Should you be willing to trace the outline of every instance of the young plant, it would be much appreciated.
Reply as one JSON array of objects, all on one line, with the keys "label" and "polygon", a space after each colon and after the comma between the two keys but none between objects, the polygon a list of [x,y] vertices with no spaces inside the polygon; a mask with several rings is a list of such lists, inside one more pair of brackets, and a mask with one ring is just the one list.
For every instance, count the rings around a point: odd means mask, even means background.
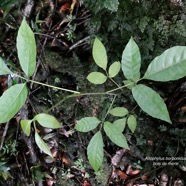
[{"label": "young plant", "polygon": [[[105,118],[85,117],[78,121],[75,127],[76,130],[82,132],[88,132],[94,130],[95,134],[90,141],[87,149],[87,153],[89,161],[95,171],[99,170],[102,164],[104,155],[103,130],[111,141],[120,147],[129,149],[126,138],[123,133],[126,126],[126,124],[133,134],[137,125],[137,118],[129,112],[125,107],[112,107],[117,96],[112,93],[118,90],[122,92],[123,88],[127,88],[131,89],[132,95],[141,109],[152,117],[171,123],[170,117],[166,106],[160,95],[151,88],[139,82],[144,79],[156,81],[164,81],[176,80],[185,76],[186,74],[186,46],[176,46],[168,49],[150,63],[143,77],[141,77],[140,69],[141,65],[141,57],[139,49],[133,38],[130,39],[123,52],[121,63],[117,61],[112,64],[108,67],[107,53],[104,46],[98,38],[95,39],[93,46],[93,57],[96,64],[102,69],[104,73],[100,72],[93,72],[88,75],[87,78],[90,82],[97,85],[105,83],[109,79],[118,87],[107,92],[95,93],[81,93],[77,91],[61,88],[35,81],[29,78],[34,74],[36,66],[36,45],[34,35],[32,31],[24,19],[19,29],[17,39],[17,48],[19,61],[22,69],[26,77],[21,76],[13,72],[9,69],[0,57],[0,75],[11,74],[22,79],[22,83],[17,84],[12,86],[7,90],[3,94],[0,98],[0,124],[9,121],[21,108],[25,103],[28,96],[27,82],[35,83],[60,90],[69,92],[74,94],[68,96],[52,107],[52,108],[57,106],[66,100],[67,98],[79,96],[102,95],[112,95],[113,97],[112,101],[104,117]],[[31,131],[32,123],[35,130],[35,141],[39,148],[48,155],[52,156],[51,152],[46,144],[39,135],[36,126],[37,123],[44,127],[55,128],[53,129],[60,128],[61,124],[51,115],[42,113],[35,115],[32,120],[21,120],[21,126],[26,135],[29,136]],[[124,76],[124,85],[120,86],[113,78],[119,74],[121,68]],[[113,116],[114,120],[110,121],[105,120],[109,114]]]},{"label": "young plant", "polygon": [[[163,100],[158,93],[151,88],[145,85],[138,83],[144,79],[158,81],[164,81],[176,80],[185,76],[186,74],[186,46],[176,46],[168,49],[159,56],[154,59],[149,65],[143,77],[141,77],[140,69],[141,65],[141,56],[140,51],[138,47],[133,38],[130,39],[123,52],[122,57],[121,66],[119,62],[115,62],[108,68],[108,62],[106,50],[104,46],[98,38],[96,38],[93,45],[93,56],[95,63],[105,72],[92,72],[86,77],[90,82],[97,85],[105,83],[109,79],[115,83],[118,88],[106,92],[109,93],[113,92],[117,90],[121,90],[125,87],[131,89],[133,97],[141,109],[152,117],[163,120],[171,124],[172,123],[166,106]],[[112,108],[115,96],[105,117],[102,121],[97,118],[93,117],[84,118],[77,122],[75,129],[81,132],[86,132],[90,131],[94,129],[98,126],[100,126],[98,132],[96,132],[90,141],[87,149],[87,153],[89,161],[96,172],[102,164],[103,160],[103,146],[104,148],[102,133],[102,128],[111,141],[117,145],[124,148],[128,148],[127,142],[123,132],[125,128],[126,123],[133,134],[135,130],[137,125],[136,117],[134,115],[130,115],[127,109],[123,107],[118,107]],[[125,80],[123,81],[125,85],[119,86],[112,78],[118,74],[120,70],[120,65],[122,70]],[[113,123],[104,120],[108,113],[114,116],[118,117],[122,117],[122,119],[115,120]]]}]

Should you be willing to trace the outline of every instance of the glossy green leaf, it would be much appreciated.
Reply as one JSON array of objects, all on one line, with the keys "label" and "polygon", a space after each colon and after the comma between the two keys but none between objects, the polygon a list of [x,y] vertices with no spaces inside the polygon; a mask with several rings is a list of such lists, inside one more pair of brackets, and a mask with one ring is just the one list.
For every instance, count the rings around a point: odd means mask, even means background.
[{"label": "glossy green leaf", "polygon": [[137,121],[135,116],[134,115],[130,115],[127,120],[127,124],[132,133],[134,133],[135,130],[137,125]]},{"label": "glossy green leaf", "polygon": [[9,69],[4,62],[2,58],[0,58],[0,75],[11,74],[12,74],[12,73]]},{"label": "glossy green leaf", "polygon": [[135,81],[139,80],[140,76],[141,57],[141,55],[138,47],[133,38],[131,36],[131,38],[125,48],[122,55],[122,70],[124,75],[127,79]]},{"label": "glossy green leaf", "polygon": [[27,89],[26,84],[18,84],[14,85],[5,91],[1,97],[0,98],[0,123],[3,123],[9,121],[21,108],[24,104],[27,98],[28,93]]},{"label": "glossy green leaf", "polygon": [[20,27],[19,28],[17,38],[17,48],[18,56],[22,70],[24,71],[27,76],[28,77],[32,76],[35,70],[36,64],[36,45],[34,35],[32,31],[27,23],[25,19],[23,19],[23,20]]},{"label": "glossy green leaf", "polygon": [[109,76],[112,78],[116,76],[119,72],[121,67],[120,62],[114,62],[109,68]]},{"label": "glossy green leaf", "polygon": [[97,65],[105,70],[106,70],[108,61],[107,60],[107,53],[105,48],[101,41],[97,38],[95,38],[93,46],[93,56],[94,60]]},{"label": "glossy green leaf", "polygon": [[87,146],[87,151],[88,159],[91,165],[95,171],[98,171],[102,164],[103,160],[103,146],[104,146],[101,132],[99,130],[92,138],[89,143],[88,148]]},{"label": "glossy green leaf", "polygon": [[94,84],[103,84],[107,79],[107,78],[103,73],[97,72],[94,72],[90,73],[87,77],[88,81],[89,81]]},{"label": "glossy green leaf", "polygon": [[35,141],[37,145],[40,149],[41,150],[46,154],[52,157],[53,157],[51,152],[48,146],[47,145],[41,138],[37,132],[35,132]]},{"label": "glossy green leaf", "polygon": [[185,76],[186,76],[186,46],[175,46],[165,51],[159,56],[158,56],[152,61],[148,67],[143,79],[147,79],[157,81],[165,81],[176,80]]},{"label": "glossy green leaf", "polygon": [[28,136],[30,136],[31,128],[31,126],[32,120],[21,120],[21,127],[24,133]]},{"label": "glossy green leaf", "polygon": [[87,132],[92,130],[96,128],[100,122],[100,120],[95,117],[85,117],[78,121],[75,127],[76,130],[82,132]]},{"label": "glossy green leaf", "polygon": [[126,108],[122,107],[116,107],[112,109],[108,112],[114,116],[119,117],[123,117],[127,115],[128,114],[128,110]]},{"label": "glossy green leaf", "polygon": [[119,119],[113,122],[113,125],[117,127],[120,132],[123,132],[125,128],[126,124],[126,118],[121,118],[123,119]]},{"label": "glossy green leaf", "polygon": [[140,84],[133,88],[132,89],[132,93],[134,98],[142,110],[147,113],[151,116],[168,122],[171,123],[171,122],[167,108],[163,100],[160,96],[160,95],[150,88],[144,85]]},{"label": "glossy green leaf", "polygon": [[56,129],[57,128],[61,128],[61,124],[58,122],[56,118],[48,114],[42,113],[41,114],[37,114],[34,118],[34,120],[37,120],[40,125],[44,127]]},{"label": "glossy green leaf", "polygon": [[119,146],[124,148],[129,149],[126,138],[125,137],[122,133],[123,132],[119,131],[117,127],[111,123],[109,122],[104,122],[104,130],[106,134],[112,142]]}]

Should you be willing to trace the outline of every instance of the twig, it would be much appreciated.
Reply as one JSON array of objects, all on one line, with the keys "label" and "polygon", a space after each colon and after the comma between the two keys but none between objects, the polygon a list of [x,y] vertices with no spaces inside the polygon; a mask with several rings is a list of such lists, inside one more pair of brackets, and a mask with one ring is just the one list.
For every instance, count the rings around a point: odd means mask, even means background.
[{"label": "twig", "polygon": [[[32,165],[36,165],[38,162],[39,161],[37,157],[33,142],[33,140],[32,136],[28,137],[23,133],[25,132],[22,132],[22,138],[27,146],[28,148],[29,153],[30,157],[30,162]],[[21,119],[28,119],[28,111],[27,104],[25,104],[22,108],[20,112]]]},{"label": "twig", "polygon": [[0,148],[0,152],[2,148],[4,143],[7,132],[7,131],[9,127],[9,121],[8,121],[5,126],[5,127],[1,141]]},{"label": "twig", "polygon": [[79,45],[84,42],[90,39],[90,36],[88,36],[80,40],[74,44],[69,48],[70,51],[75,48],[79,46],[77,45]]},{"label": "twig", "polygon": [[23,14],[28,20],[31,15],[34,5],[34,1],[32,0],[27,0],[26,4],[23,10]]}]

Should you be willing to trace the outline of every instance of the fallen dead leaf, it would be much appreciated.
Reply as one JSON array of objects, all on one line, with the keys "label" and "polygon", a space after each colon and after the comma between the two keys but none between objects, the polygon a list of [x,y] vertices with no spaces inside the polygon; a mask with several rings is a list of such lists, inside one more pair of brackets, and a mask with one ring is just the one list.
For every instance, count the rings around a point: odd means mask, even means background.
[{"label": "fallen dead leaf", "polygon": [[67,166],[71,166],[71,162],[69,157],[64,153],[63,154],[61,158],[63,163],[67,165]]},{"label": "fallen dead leaf", "polygon": [[128,177],[123,171],[119,170],[117,170],[117,174],[119,175],[120,179],[124,180],[128,178]]},{"label": "fallen dead leaf", "polygon": [[65,12],[69,11],[70,7],[71,7],[71,3],[69,2],[64,3],[60,8],[59,11],[61,13],[67,13]]}]

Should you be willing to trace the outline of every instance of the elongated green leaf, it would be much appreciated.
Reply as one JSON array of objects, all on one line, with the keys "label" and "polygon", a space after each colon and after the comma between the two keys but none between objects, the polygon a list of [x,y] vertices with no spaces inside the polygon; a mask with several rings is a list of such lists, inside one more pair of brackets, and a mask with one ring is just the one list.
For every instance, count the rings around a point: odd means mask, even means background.
[{"label": "elongated green leaf", "polygon": [[28,90],[27,92],[26,84],[17,84],[13,86],[6,90],[0,98],[0,123],[3,123],[9,121],[21,108],[24,104],[27,98]]},{"label": "elongated green leaf", "polygon": [[109,122],[104,122],[104,130],[107,135],[112,142],[119,146],[124,148],[129,149],[126,138],[125,137],[122,133],[123,132],[119,131],[117,127],[111,123]]},{"label": "elongated green leaf", "polygon": [[130,115],[127,120],[127,124],[132,133],[134,133],[135,130],[137,125],[137,121],[135,116],[134,115]]},{"label": "elongated green leaf", "polygon": [[1,57],[0,58],[0,75],[11,74],[12,74],[12,73],[6,65]]},{"label": "elongated green leaf", "polygon": [[93,46],[93,56],[94,60],[97,65],[105,70],[106,70],[108,61],[107,60],[107,54],[106,50],[104,46],[98,38],[95,38]]},{"label": "elongated green leaf", "polygon": [[124,74],[124,75],[127,79],[135,81],[139,80],[140,76],[140,75],[141,57],[139,49],[137,45],[133,39],[134,38],[131,38],[125,48],[122,55],[122,70]]},{"label": "elongated green leaf", "polygon": [[24,132],[27,136],[30,136],[31,126],[32,120],[21,120],[21,127]]},{"label": "elongated green leaf", "polygon": [[186,46],[175,46],[165,51],[159,56],[154,59],[150,64],[148,67],[143,79],[148,79],[156,81],[165,81],[176,80],[185,76],[186,76]]},{"label": "elongated green leaf", "polygon": [[82,132],[87,132],[92,130],[96,128],[100,122],[100,120],[95,117],[85,117],[78,121],[75,127],[76,130]]},{"label": "elongated green leaf", "polygon": [[57,128],[61,128],[61,124],[58,122],[56,118],[48,114],[42,113],[41,114],[37,114],[34,118],[34,120],[37,120],[40,125],[44,127],[56,129]]},{"label": "elongated green leaf", "polygon": [[87,153],[89,161],[91,165],[95,171],[98,171],[102,164],[103,160],[103,146],[104,146],[101,132],[99,130],[92,138],[87,148]]},{"label": "elongated green leaf", "polygon": [[112,109],[108,112],[114,116],[119,117],[123,117],[127,115],[128,114],[128,110],[126,108],[122,107],[116,107]]},{"label": "elongated green leaf", "polygon": [[41,150],[48,155],[52,157],[53,157],[51,152],[48,146],[47,145],[41,138],[37,132],[35,132],[35,141],[37,145],[40,149]]},{"label": "elongated green leaf", "polygon": [[163,100],[159,95],[159,94],[155,92],[155,91],[148,87],[144,85],[140,84],[133,88],[132,89],[132,93],[134,98],[142,110],[147,113],[151,116],[168,122],[171,123],[171,122],[167,108]]},{"label": "elongated green leaf", "polygon": [[25,19],[23,19],[23,20],[20,27],[19,28],[17,38],[17,46],[18,56],[22,70],[24,71],[27,76],[28,77],[32,76],[35,70],[36,64],[36,45],[34,35],[32,31],[27,23]]},{"label": "elongated green leaf", "polygon": [[113,125],[117,127],[120,132],[123,132],[125,128],[126,124],[126,118],[121,118],[123,119],[119,119],[113,122]]},{"label": "elongated green leaf", "polygon": [[87,77],[88,81],[89,81],[94,84],[103,84],[107,79],[107,78],[103,73],[97,72],[94,72],[90,73]]},{"label": "elongated green leaf", "polygon": [[114,77],[119,73],[121,67],[120,62],[114,62],[109,68],[109,76],[113,78]]}]

